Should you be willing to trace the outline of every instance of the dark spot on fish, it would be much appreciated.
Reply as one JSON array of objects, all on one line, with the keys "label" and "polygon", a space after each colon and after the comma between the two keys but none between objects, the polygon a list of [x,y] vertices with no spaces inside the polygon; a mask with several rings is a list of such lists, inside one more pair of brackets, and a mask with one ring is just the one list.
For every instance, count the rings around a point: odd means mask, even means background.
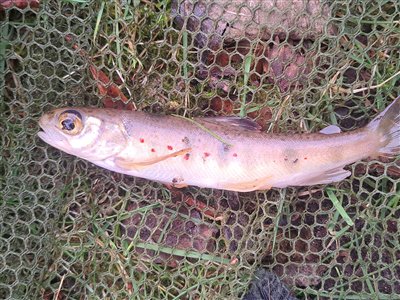
[{"label": "dark spot on fish", "polygon": [[169,145],[167,147],[168,150],[173,150],[173,147]]},{"label": "dark spot on fish", "polygon": [[289,161],[293,163],[296,163],[298,159],[299,155],[299,154],[295,149],[289,148],[285,148],[282,153],[285,161]]},{"label": "dark spot on fish", "polygon": [[182,142],[186,144],[187,145],[189,145],[190,141],[188,137],[184,137],[182,140]]},{"label": "dark spot on fish", "polygon": [[185,180],[180,176],[176,176],[178,177],[174,177],[172,180],[173,185],[174,184],[183,182]]},{"label": "dark spot on fish", "polygon": [[142,138],[140,138],[140,143],[144,143],[144,139]]},{"label": "dark spot on fish", "polygon": [[297,163],[298,162],[298,158],[297,157],[294,161],[293,159],[293,163]]},{"label": "dark spot on fish", "polygon": [[155,152],[157,151],[153,148],[151,148],[151,152]]},{"label": "dark spot on fish", "polygon": [[226,152],[230,150],[230,146],[224,143],[223,146],[223,150]]},{"label": "dark spot on fish", "polygon": [[185,161],[186,160],[189,160],[190,154],[188,153],[187,152],[184,156]]}]

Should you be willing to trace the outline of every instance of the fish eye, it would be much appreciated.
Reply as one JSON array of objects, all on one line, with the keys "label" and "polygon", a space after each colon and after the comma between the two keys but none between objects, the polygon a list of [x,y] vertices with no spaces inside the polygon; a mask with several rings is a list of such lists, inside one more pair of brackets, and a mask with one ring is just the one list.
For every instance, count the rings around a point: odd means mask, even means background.
[{"label": "fish eye", "polygon": [[63,130],[72,131],[75,127],[74,121],[72,119],[68,118],[64,119],[66,120],[61,121],[62,128]]},{"label": "fish eye", "polygon": [[82,118],[81,114],[78,111],[74,110],[67,110],[65,111],[59,115],[59,128],[64,132],[71,135],[75,135],[79,133],[83,129]]}]

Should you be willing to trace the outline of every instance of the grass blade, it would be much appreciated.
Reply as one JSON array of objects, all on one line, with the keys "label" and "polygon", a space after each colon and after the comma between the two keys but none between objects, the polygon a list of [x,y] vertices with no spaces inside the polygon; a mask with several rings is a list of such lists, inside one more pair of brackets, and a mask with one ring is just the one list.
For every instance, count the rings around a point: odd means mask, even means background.
[{"label": "grass blade", "polygon": [[334,206],[339,213],[349,226],[353,226],[354,224],[354,223],[346,212],[336,196],[331,189],[326,189],[327,194],[329,198],[332,202]]}]

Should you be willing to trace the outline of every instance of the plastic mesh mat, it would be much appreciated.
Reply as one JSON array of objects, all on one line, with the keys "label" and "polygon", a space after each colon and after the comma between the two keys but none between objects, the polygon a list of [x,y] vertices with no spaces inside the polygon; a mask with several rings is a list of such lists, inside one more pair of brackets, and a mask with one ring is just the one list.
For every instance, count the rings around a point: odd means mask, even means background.
[{"label": "plastic mesh mat", "polygon": [[54,107],[69,106],[117,107],[186,116],[237,115],[253,119],[267,132],[314,132],[335,123],[345,132],[363,126],[399,95],[400,47],[400,4],[396,1],[344,1],[198,0],[51,1],[33,0],[0,0],[0,141],[0,299],[234,299],[243,297],[256,269],[261,266],[279,276],[298,299],[400,299],[400,205],[400,158],[363,160],[348,166],[353,175],[338,184],[238,193],[192,187],[176,190],[157,183],[110,172],[48,146],[37,138],[39,116]]}]

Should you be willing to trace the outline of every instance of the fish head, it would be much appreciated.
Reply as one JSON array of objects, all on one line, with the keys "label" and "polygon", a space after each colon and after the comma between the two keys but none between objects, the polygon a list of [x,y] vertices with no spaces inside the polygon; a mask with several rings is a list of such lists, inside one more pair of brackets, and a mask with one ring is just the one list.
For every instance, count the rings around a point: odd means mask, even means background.
[{"label": "fish head", "polygon": [[120,152],[126,145],[126,140],[124,131],[115,118],[110,114],[105,113],[101,110],[88,108],[62,108],[43,114],[39,120],[39,124],[42,130],[37,134],[41,139],[52,146],[65,152],[88,160],[94,162],[104,160]]}]

